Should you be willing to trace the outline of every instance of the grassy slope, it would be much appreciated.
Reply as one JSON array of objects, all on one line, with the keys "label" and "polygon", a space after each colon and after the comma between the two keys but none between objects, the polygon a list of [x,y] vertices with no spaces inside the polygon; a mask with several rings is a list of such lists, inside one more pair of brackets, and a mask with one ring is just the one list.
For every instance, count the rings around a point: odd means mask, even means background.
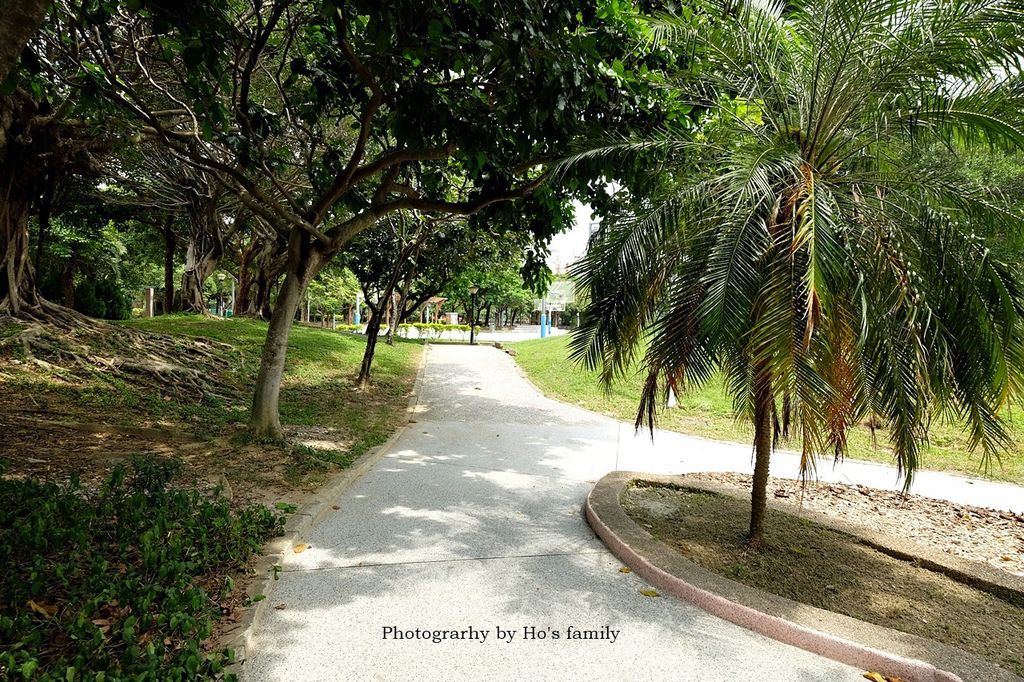
[{"label": "grassy slope", "polygon": [[[514,343],[517,361],[536,385],[548,396],[629,422],[635,419],[641,384],[638,378],[630,377],[619,382],[607,393],[599,385],[596,373],[574,365],[567,360],[569,336],[557,337]],[[679,408],[662,412],[659,424],[660,428],[714,439],[746,443],[752,441],[752,426],[746,421],[738,421],[733,417],[732,402],[720,384],[713,383],[678,399]],[[982,473],[980,456],[968,453],[966,436],[957,425],[937,423],[930,430],[930,447],[924,457],[924,468],[960,472],[973,475]],[[1024,484],[1024,422],[1018,420],[1010,425],[1015,448],[993,464],[990,473],[993,478]],[[874,445],[868,427],[858,427],[850,436],[850,457],[892,464],[892,455],[886,444],[886,434],[879,429]],[[795,443],[784,447],[798,447]]]},{"label": "grassy slope", "polygon": [[[405,408],[423,349],[419,342],[399,340],[394,347],[382,343],[377,346],[374,380],[369,390],[355,391],[354,382],[365,346],[365,337],[298,325],[292,331],[281,399],[282,423],[298,445],[287,449],[250,441],[244,429],[267,324],[252,320],[173,315],[124,323],[136,329],[160,334],[157,348],[144,339],[127,347],[109,342],[113,335],[89,332],[55,335],[85,361],[73,363],[60,353],[29,357],[18,343],[3,345],[3,340],[22,334],[25,324],[0,326],[0,405],[13,419],[8,444],[22,442],[21,448],[0,447],[0,460],[7,460],[18,475],[47,476],[79,472],[98,484],[105,477],[112,462],[143,452],[188,459],[187,475],[210,478],[224,473],[233,485],[238,480],[255,496],[276,487],[307,489],[319,486],[334,465],[345,466],[368,449],[383,442],[405,420]],[[207,381],[205,391],[182,383],[179,374],[112,372],[108,368],[122,361],[141,362],[154,352],[162,359],[197,370]],[[72,425],[89,423],[112,427],[157,427],[158,433],[144,438],[107,431],[97,437]],[[182,449],[159,433],[176,432],[203,447]],[[71,427],[60,426],[53,421],[72,423]],[[221,342],[214,345],[196,338]]]},{"label": "grassy slope", "polygon": [[[402,407],[414,380],[422,348],[418,342],[398,340],[393,347],[383,343],[378,344],[374,362],[374,383],[372,392],[365,395],[352,394],[352,384],[360,364],[366,341],[362,336],[296,325],[291,333],[281,399],[281,418],[284,425],[323,426],[344,429],[356,437],[351,453],[353,457],[385,440],[402,420]],[[240,318],[224,319],[182,315],[173,315],[130,321],[132,327],[161,333],[200,336],[230,344],[241,353],[239,383],[251,390],[258,366],[267,326],[264,322]],[[231,410],[207,411],[203,416],[213,428],[227,422],[243,422],[247,416],[246,404]]]}]

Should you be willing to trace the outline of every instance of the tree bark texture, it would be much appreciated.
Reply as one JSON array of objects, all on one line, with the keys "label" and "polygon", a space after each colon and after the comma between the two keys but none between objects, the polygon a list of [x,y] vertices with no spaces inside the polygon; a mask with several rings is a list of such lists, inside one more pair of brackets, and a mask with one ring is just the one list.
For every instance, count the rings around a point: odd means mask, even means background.
[{"label": "tree bark texture", "polygon": [[28,220],[45,171],[42,164],[34,160],[38,143],[32,139],[31,119],[37,114],[37,106],[28,97],[13,95],[0,98],[0,314],[18,316],[39,305],[41,300],[36,289],[35,272],[30,255]]},{"label": "tree bark texture", "polygon": [[40,302],[35,283],[35,273],[30,257],[28,221],[30,213],[31,203],[27,198],[20,196],[11,179],[7,178],[5,194],[0,195],[0,238],[2,238],[2,261],[0,261],[0,314],[19,316],[29,308],[37,307]]},{"label": "tree bark texture", "polygon": [[0,82],[4,81],[13,70],[25,46],[39,28],[51,4],[51,0],[0,0]]}]

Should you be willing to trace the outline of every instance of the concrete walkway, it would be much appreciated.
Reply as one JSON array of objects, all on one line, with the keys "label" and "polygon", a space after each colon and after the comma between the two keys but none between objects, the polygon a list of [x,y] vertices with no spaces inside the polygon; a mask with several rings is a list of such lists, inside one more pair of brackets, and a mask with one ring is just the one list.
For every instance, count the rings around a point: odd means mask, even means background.
[{"label": "concrete walkway", "polygon": [[[757,635],[674,599],[645,597],[646,585],[610,556],[584,521],[580,508],[594,480],[615,469],[672,473],[707,469],[749,471],[750,447],[659,432],[652,445],[649,436],[635,437],[633,428],[542,396],[524,380],[510,357],[492,347],[430,346],[416,419],[383,458],[336,502],[340,509],[310,530],[307,551],[290,556],[272,594],[265,618],[257,626],[255,646],[242,670],[246,680],[580,680],[859,680],[861,672]],[[1022,489],[940,475],[922,476],[915,492],[1018,509]],[[897,486],[892,468],[849,462],[839,472],[822,466],[821,477]],[[402,630],[475,630],[488,632],[486,641],[384,640],[386,626]],[[616,634],[615,642],[566,640],[568,627]],[[775,475],[794,475],[797,459],[780,453],[772,470]],[[559,632],[560,638],[524,640],[523,628]],[[512,642],[497,641],[496,627],[515,632]]]},{"label": "concrete walkway", "polygon": [[[430,346],[416,420],[385,456],[335,502],[340,508],[309,532],[307,551],[289,556],[269,601],[271,606],[257,626],[255,645],[242,669],[246,680],[669,680],[860,680],[860,671],[778,643],[711,616],[675,599],[644,596],[645,582],[624,572],[582,520],[581,505],[594,480],[615,468],[677,469],[680,454],[661,451],[644,467],[646,450],[625,447],[619,423],[542,397],[522,378],[510,357],[490,347]],[[487,640],[442,641],[383,639],[384,629],[487,631]],[[615,636],[615,640],[567,640],[569,627]],[[524,639],[524,627],[549,634],[543,639]],[[511,642],[497,640],[495,627],[515,633]]]}]

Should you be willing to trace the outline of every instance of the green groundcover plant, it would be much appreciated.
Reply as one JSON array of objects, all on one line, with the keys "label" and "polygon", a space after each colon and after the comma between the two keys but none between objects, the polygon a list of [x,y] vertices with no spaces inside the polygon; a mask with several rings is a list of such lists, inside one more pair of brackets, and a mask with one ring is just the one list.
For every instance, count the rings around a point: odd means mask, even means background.
[{"label": "green groundcover plant", "polygon": [[42,680],[164,680],[224,677],[223,668],[231,659],[231,651],[207,653],[202,646],[220,612],[219,600],[227,597],[233,585],[228,573],[243,566],[267,539],[282,532],[283,517],[260,505],[233,511],[225,498],[171,485],[180,467],[173,461],[138,459],[128,468],[118,467],[98,490],[87,490],[76,480],[63,484],[33,480],[0,480],[0,562],[5,574],[0,584],[0,678]]}]

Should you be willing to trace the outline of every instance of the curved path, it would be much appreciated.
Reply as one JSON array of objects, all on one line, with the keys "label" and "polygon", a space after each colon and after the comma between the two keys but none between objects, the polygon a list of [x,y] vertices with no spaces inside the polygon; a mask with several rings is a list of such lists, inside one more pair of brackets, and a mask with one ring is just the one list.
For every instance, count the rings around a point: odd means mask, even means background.
[{"label": "curved path", "polygon": [[[623,461],[623,432],[617,422],[542,397],[521,376],[510,358],[492,347],[430,346],[415,420],[384,456],[334,503],[339,507],[308,533],[309,550],[289,556],[269,601],[284,608],[268,608],[258,624],[251,652],[242,669],[246,680],[566,680],[860,680],[862,672],[765,638],[674,599],[643,596],[647,585],[634,575],[619,572],[620,565],[584,523],[581,506],[594,481],[610,470],[638,466]],[[487,641],[383,640],[387,625],[403,630],[486,630]],[[628,458],[645,457],[648,470],[678,469],[678,455],[643,453],[639,446]],[[568,640],[568,627],[602,632],[617,631],[616,640]],[[524,628],[558,631],[560,638],[524,640]],[[511,642],[497,641],[495,627],[516,632]]]}]

